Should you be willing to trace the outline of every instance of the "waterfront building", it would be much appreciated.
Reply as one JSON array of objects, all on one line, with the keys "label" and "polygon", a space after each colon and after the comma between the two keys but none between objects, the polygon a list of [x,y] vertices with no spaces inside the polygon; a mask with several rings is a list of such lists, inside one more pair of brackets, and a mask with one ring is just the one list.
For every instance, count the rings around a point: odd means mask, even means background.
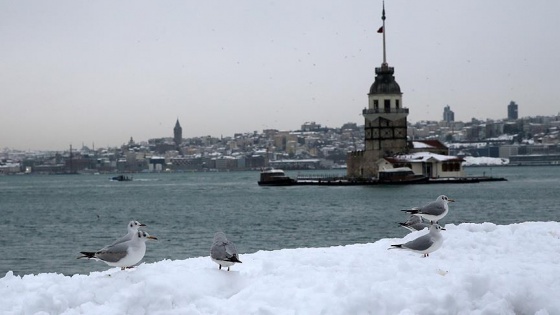
[{"label": "waterfront building", "polygon": [[418,152],[405,155],[399,155],[391,157],[386,157],[378,161],[378,166],[380,170],[387,170],[405,167],[411,169],[414,174],[421,175],[432,178],[449,177],[465,177],[465,173],[462,164],[465,160],[462,158],[455,156],[444,155],[428,152]]},{"label": "waterfront building", "polygon": [[511,155],[509,158],[509,165],[528,166],[545,166],[560,165],[560,154],[529,154],[527,155]]},{"label": "waterfront building", "polygon": [[[362,111],[365,120],[364,127],[364,150],[349,152],[347,159],[347,176],[357,178],[379,178],[380,171],[386,171],[403,167],[410,169],[416,175],[422,175],[426,177],[464,177],[463,158],[448,155],[449,150],[444,144],[437,140],[409,141],[407,137],[407,117],[410,111],[403,106],[401,89],[394,77],[394,68],[388,66],[387,60],[385,39],[386,35],[385,12],[383,7],[382,20],[384,25],[377,31],[383,33],[383,62],[380,67],[375,69],[376,76],[368,95],[368,107]],[[448,122],[454,121],[454,114],[447,104],[444,114],[444,119]]]},{"label": "waterfront building", "polygon": [[385,11],[383,6],[382,17],[383,25],[378,31],[383,35],[383,61],[380,67],[375,69],[376,76],[368,94],[368,107],[362,111],[365,121],[364,129],[365,137],[364,142],[365,146],[364,150],[350,152],[347,158],[347,175],[351,177],[377,177],[378,167],[377,161],[382,158],[407,153],[407,124],[408,108],[403,107],[402,96],[399,84],[395,80],[393,67],[389,67],[387,62],[386,45],[386,39]]}]

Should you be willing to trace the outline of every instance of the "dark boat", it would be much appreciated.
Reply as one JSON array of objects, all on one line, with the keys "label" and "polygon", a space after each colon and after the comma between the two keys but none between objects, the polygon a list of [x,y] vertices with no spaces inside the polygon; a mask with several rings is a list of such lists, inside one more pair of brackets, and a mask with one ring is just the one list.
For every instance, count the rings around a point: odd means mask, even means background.
[{"label": "dark boat", "polygon": [[130,177],[123,175],[117,175],[119,176],[112,177],[111,180],[114,181],[132,181],[132,177]]},{"label": "dark boat", "polygon": [[287,186],[296,184],[296,180],[289,177],[285,175],[284,170],[269,168],[264,170],[260,174],[260,180],[258,181],[258,185],[263,186]]}]

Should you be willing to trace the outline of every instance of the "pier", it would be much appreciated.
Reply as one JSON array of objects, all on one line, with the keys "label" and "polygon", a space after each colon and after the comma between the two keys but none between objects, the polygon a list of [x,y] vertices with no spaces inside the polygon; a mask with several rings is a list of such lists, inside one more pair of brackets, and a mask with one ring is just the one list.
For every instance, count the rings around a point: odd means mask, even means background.
[{"label": "pier", "polygon": [[299,175],[295,178],[291,178],[287,176],[280,170],[275,170],[277,175],[274,177],[266,176],[267,171],[261,172],[261,180],[257,183],[262,186],[287,186],[304,185],[327,186],[356,186],[360,185],[364,186],[373,185],[402,185],[425,184],[467,184],[484,182],[503,181],[507,181],[507,179],[502,177],[482,176],[448,177],[440,177],[434,178],[423,176],[418,176],[407,178],[403,178],[387,180],[383,180],[376,178],[354,178],[346,176],[337,176],[330,174]]}]

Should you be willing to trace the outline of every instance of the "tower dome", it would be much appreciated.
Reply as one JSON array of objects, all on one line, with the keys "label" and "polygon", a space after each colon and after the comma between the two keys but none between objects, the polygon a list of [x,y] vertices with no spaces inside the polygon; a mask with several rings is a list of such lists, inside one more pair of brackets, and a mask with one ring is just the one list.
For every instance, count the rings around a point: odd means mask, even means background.
[{"label": "tower dome", "polygon": [[383,64],[382,67],[375,69],[376,75],[374,83],[370,87],[369,95],[382,94],[395,94],[402,95],[399,84],[395,81],[394,74],[394,67],[389,67],[385,64]]}]

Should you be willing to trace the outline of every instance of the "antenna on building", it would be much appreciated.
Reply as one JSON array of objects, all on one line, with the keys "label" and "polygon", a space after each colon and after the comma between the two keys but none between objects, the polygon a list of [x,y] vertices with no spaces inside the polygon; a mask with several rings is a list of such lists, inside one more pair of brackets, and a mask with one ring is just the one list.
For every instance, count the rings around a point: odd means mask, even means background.
[{"label": "antenna on building", "polygon": [[383,2],[382,19],[383,23],[382,27],[383,41],[383,66],[387,66],[386,53],[386,34],[385,19],[386,19],[385,15],[384,0]]}]

